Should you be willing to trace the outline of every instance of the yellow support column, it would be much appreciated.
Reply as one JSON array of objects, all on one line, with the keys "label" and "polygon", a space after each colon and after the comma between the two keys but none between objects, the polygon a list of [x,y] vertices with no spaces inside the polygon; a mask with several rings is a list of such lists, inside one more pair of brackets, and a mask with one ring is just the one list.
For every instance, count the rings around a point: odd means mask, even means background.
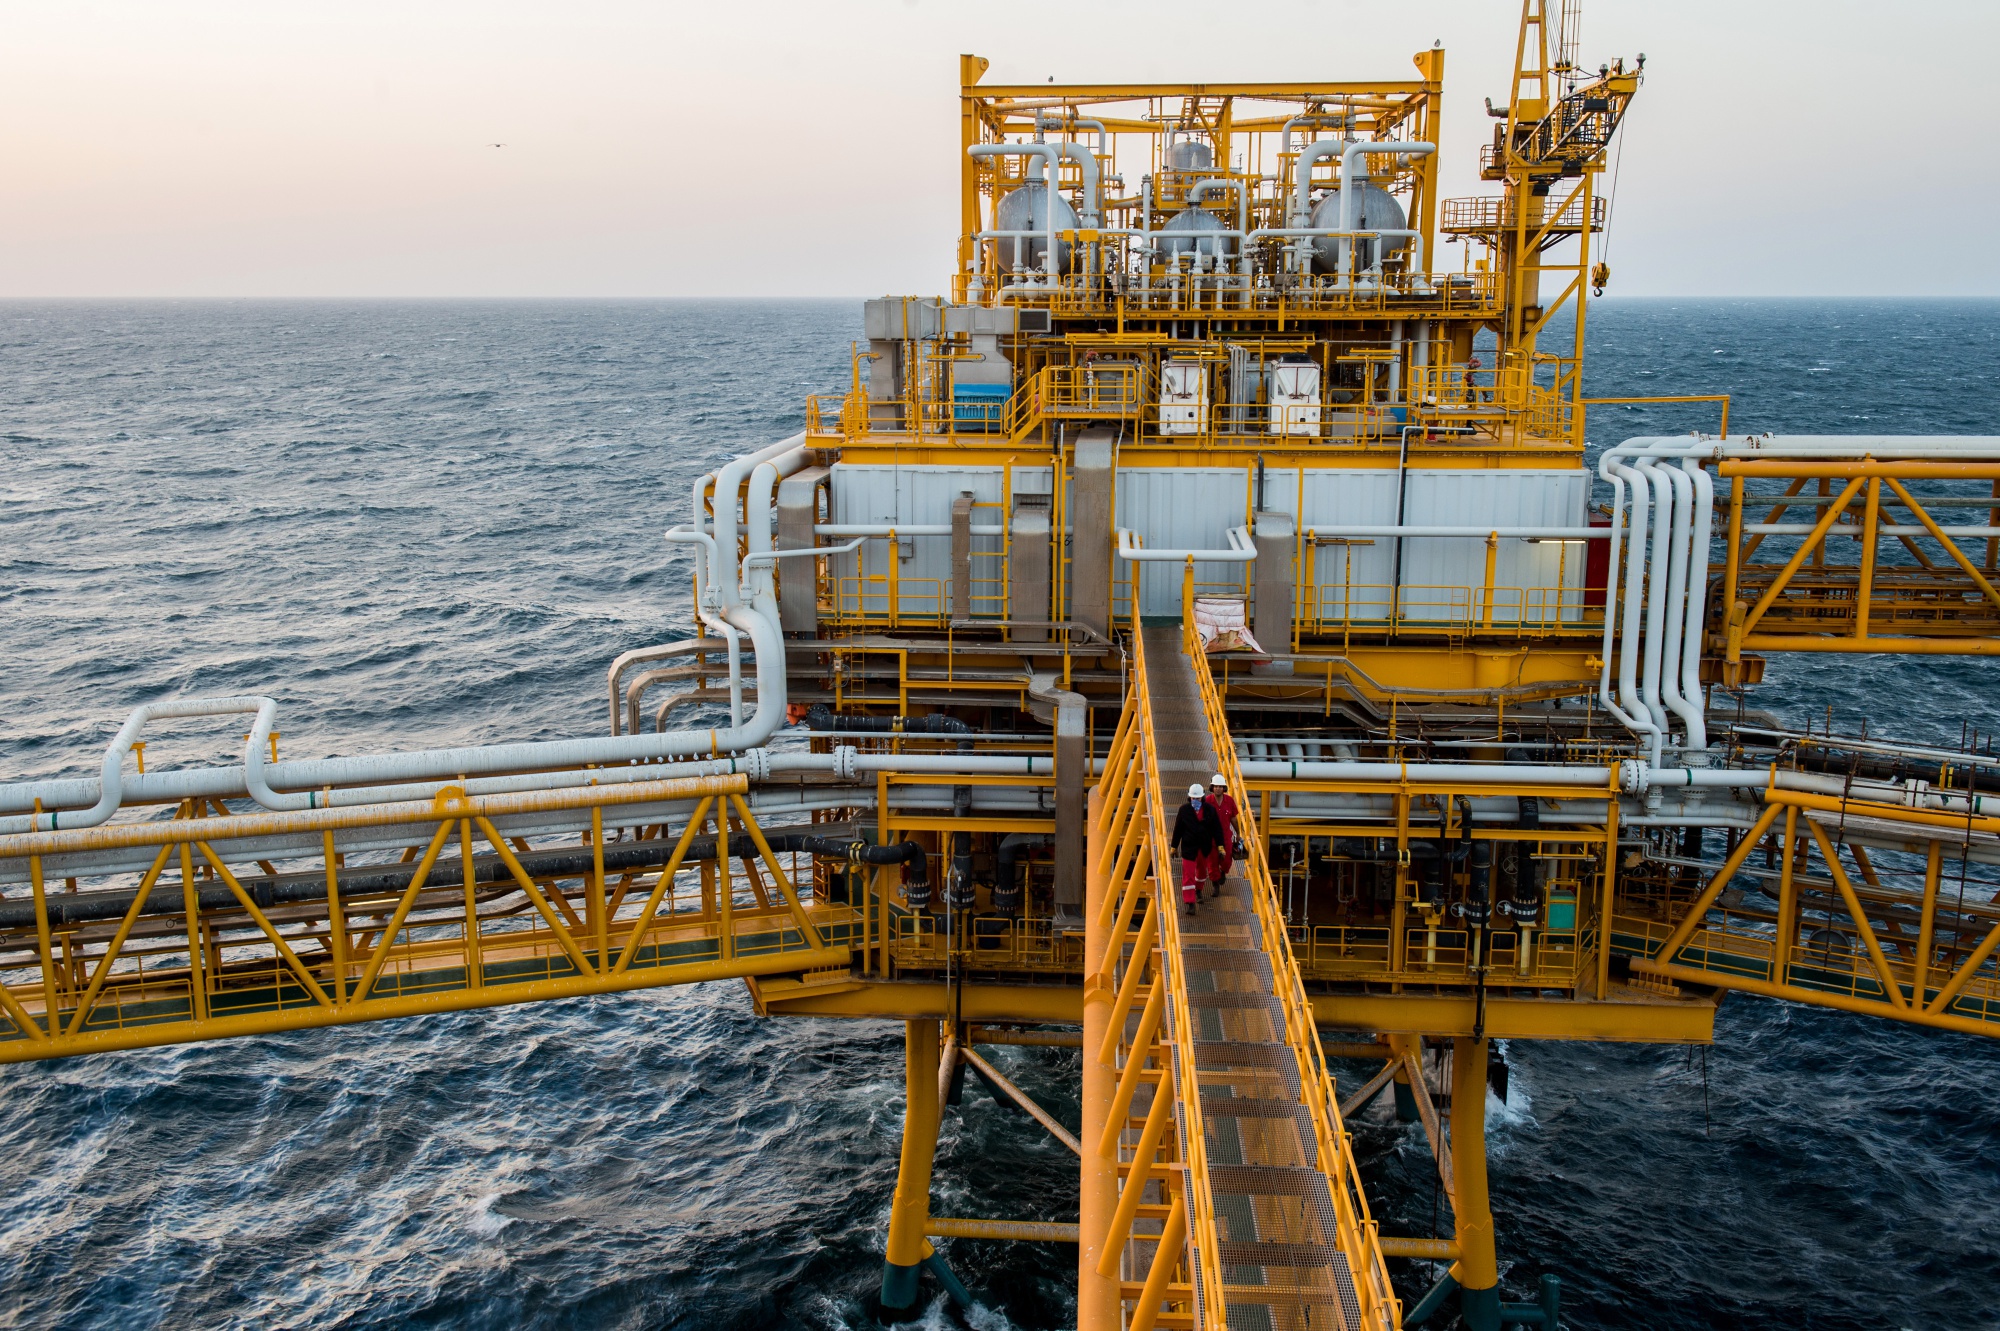
[{"label": "yellow support column", "polygon": [[1494,1228],[1488,1193],[1484,1123],[1489,1042],[1462,1038],[1453,1040],[1453,1068],[1450,1111],[1451,1155],[1456,1197],[1455,1225],[1460,1254],[1454,1273],[1460,1287],[1461,1313],[1466,1331],[1498,1331],[1501,1324]]},{"label": "yellow support column", "polygon": [[1077,1320],[1079,1331],[1118,1331],[1121,1320],[1120,1283],[1099,1273],[1104,1243],[1117,1207],[1117,1163],[1093,1149],[1103,1136],[1115,1089],[1116,1072],[1094,1056],[1105,1040],[1113,994],[1101,975],[1113,926],[1105,905],[1112,889],[1104,866],[1106,833],[1098,791],[1092,791],[1088,804],[1086,847],[1083,1043],[1080,1141],[1087,1144],[1080,1161]]},{"label": "yellow support column", "polygon": [[891,1310],[909,1309],[918,1301],[919,1267],[933,1251],[925,1236],[933,1158],[939,1127],[937,1084],[940,1061],[940,1022],[933,1020],[906,1021],[906,1108],[898,1178],[893,1199],[881,1293],[882,1303]]}]

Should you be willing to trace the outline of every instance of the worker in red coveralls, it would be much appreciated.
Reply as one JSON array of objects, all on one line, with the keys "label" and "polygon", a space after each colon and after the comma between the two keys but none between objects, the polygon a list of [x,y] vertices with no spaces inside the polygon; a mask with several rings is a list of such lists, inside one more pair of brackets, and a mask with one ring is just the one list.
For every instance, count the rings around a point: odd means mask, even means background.
[{"label": "worker in red coveralls", "polygon": [[1225,835],[1214,807],[1206,800],[1203,787],[1196,782],[1188,787],[1188,802],[1179,808],[1170,840],[1170,849],[1181,856],[1181,880],[1182,898],[1188,914],[1195,914],[1200,884],[1209,867],[1211,856]]},{"label": "worker in red coveralls", "polygon": [[1215,849],[1211,854],[1207,875],[1211,883],[1211,895],[1219,895],[1234,865],[1238,807],[1229,791],[1226,777],[1220,772],[1213,775],[1207,801],[1216,811],[1222,831]]}]

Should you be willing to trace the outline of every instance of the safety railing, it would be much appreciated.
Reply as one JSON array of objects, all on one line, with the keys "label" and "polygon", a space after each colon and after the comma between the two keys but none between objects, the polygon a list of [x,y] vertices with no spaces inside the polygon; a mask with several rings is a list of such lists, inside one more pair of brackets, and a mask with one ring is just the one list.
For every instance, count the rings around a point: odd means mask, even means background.
[{"label": "safety railing", "polygon": [[[26,868],[30,894],[0,908],[0,1062],[298,1029],[703,980],[845,965],[866,924],[846,907],[804,904],[743,799],[743,776],[675,779],[470,798],[453,787],[427,803],[235,814],[212,801],[185,801],[175,819],[0,837],[9,878]],[[349,857],[355,846],[406,845],[402,859],[384,864]],[[646,806],[687,807],[678,837]],[[608,844],[606,821],[647,820]],[[683,869],[699,864],[700,885],[676,883]],[[549,846],[552,825],[576,829]],[[697,845],[698,832],[712,822],[714,839]]]},{"label": "safety railing", "polygon": [[[1491,233],[1502,228],[1513,229],[1521,219],[1513,194],[1505,196],[1483,196],[1448,199],[1443,202],[1440,229],[1448,233],[1459,234]],[[1552,217],[1531,209],[1526,221],[1531,229],[1573,233],[1582,229],[1585,215],[1584,202],[1579,193],[1570,197]],[[1607,201],[1603,196],[1593,196],[1590,201],[1590,229],[1594,232],[1603,230],[1608,212]]]},{"label": "safety railing", "polygon": [[[1099,924],[1110,929],[1103,971],[1095,980],[1115,993],[1103,1049],[1083,1051],[1117,1070],[1117,1084],[1102,1140],[1083,1147],[1126,1163],[1099,1271],[1106,1277],[1143,1276],[1124,1286],[1130,1327],[1155,1327],[1169,1303],[1185,1309],[1175,1321],[1205,1331],[1227,1327],[1220,1239],[1207,1166],[1199,1074],[1193,1057],[1196,1032],[1180,956],[1178,913],[1167,877],[1172,863],[1162,802],[1142,639],[1134,626],[1131,686],[1102,771],[1093,842],[1101,858],[1087,868],[1107,882]],[[1157,1181],[1166,1208],[1164,1219],[1141,1217],[1148,1187]],[[1128,1124],[1140,1090],[1150,1083],[1152,1094],[1135,1141]],[[1135,1006],[1140,1009],[1136,1027],[1127,1030]],[[1141,1261],[1141,1247],[1152,1248],[1151,1260]]]},{"label": "safety railing", "polygon": [[[1083,956],[1081,941],[1049,918],[1025,918],[993,913],[968,915],[961,921],[949,921],[936,915],[913,913],[899,917],[890,935],[889,952],[899,969],[941,969],[954,962],[972,970],[1049,972],[1074,975],[1082,968]],[[961,932],[955,942],[950,925],[958,923]]]},{"label": "safety railing", "polygon": [[1335,1209],[1338,1247],[1346,1257],[1359,1301],[1362,1326],[1392,1331],[1401,1325],[1401,1310],[1388,1275],[1376,1225],[1369,1212],[1361,1177],[1335,1096],[1335,1078],[1328,1067],[1263,844],[1229,730],[1223,705],[1195,626],[1191,588],[1187,591],[1182,646],[1194,667],[1215,755],[1238,809],[1238,826],[1232,830],[1245,847],[1245,872],[1283,1012],[1287,1039],[1294,1055],[1317,1142],[1319,1168],[1327,1177]]},{"label": "safety railing", "polygon": [[[1360,980],[1393,982],[1466,984],[1474,979],[1470,931],[1463,929],[1427,929],[1421,925],[1404,929],[1404,955],[1410,959],[1400,972],[1392,965],[1392,927],[1386,922],[1379,925],[1292,925],[1289,930],[1292,948],[1305,979],[1329,981]],[[1573,988],[1590,968],[1588,940],[1584,931],[1534,929],[1525,934],[1519,930],[1493,929],[1485,934],[1485,959],[1478,978],[1488,987]]]},{"label": "safety railing", "polygon": [[1385,584],[1359,583],[1321,584],[1309,578],[1301,586],[1298,631],[1303,635],[1321,636],[1358,632],[1388,632],[1400,635],[1485,635],[1517,637],[1602,631],[1603,590],[1572,586],[1526,587],[1489,587],[1443,584],[1406,584],[1397,589]]},{"label": "safety railing", "polygon": [[[1267,270],[1248,277],[1233,271],[1194,272],[1184,266],[1177,276],[1170,265],[1153,264],[1142,281],[1135,273],[1113,282],[1098,265],[1093,272],[1066,274],[1051,288],[1044,274],[1033,274],[1024,282],[990,260],[981,271],[985,303],[1048,310],[1058,317],[1139,317],[1182,314],[1251,314],[1284,318],[1329,314],[1381,313],[1399,317],[1492,313],[1499,308],[1501,286],[1497,272],[1444,274],[1411,272],[1398,268],[1360,274],[1345,286],[1332,274],[1276,282]],[[962,278],[958,299],[972,298]]]}]

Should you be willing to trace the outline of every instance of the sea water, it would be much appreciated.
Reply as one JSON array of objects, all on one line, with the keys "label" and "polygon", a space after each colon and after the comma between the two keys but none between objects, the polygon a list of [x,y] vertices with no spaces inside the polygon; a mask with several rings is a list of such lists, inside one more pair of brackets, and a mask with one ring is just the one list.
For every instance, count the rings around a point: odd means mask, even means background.
[{"label": "sea water", "polygon": [[[160,302],[0,302],[0,780],[88,773],[130,707],[157,697],[266,692],[278,699],[287,757],[601,733],[605,666],[619,650],[683,634],[690,613],[686,566],[660,542],[702,471],[802,427],[804,395],[843,388],[859,302]],[[0,1319],[15,1327],[872,1327],[902,1110],[901,1026],[890,1022],[757,1020],[740,985],[719,984],[0,1068]],[[1713,1049],[1513,1042],[1509,1102],[1488,1101],[1493,1195],[1505,1292],[1525,1300],[1541,1272],[1559,1273],[1573,1328],[1978,1328],[2000,1321],[2000,1042],[1736,995],[1722,1005]],[[1731,392],[1733,431],[2000,434],[2000,302],[1594,301],[1587,388],[1591,396]],[[1984,662],[1778,658],[1753,705],[1948,744],[2000,720]],[[944,1119],[932,1201],[937,1214],[1073,1221],[1075,1173],[1068,1151],[976,1089]],[[1072,1324],[1073,1247],[942,1240],[941,1251],[986,1302],[973,1326],[1047,1328]],[[1396,1123],[1386,1097],[1352,1123],[1376,1214],[1389,1234],[1449,1232],[1420,1128]],[[1074,1051],[995,1049],[994,1060],[1060,1117],[1076,1123]],[[1712,406],[1595,409],[1593,443],[1714,426]],[[155,762],[230,761],[240,742],[228,727],[185,726],[154,747]],[[1404,1298],[1420,1295],[1433,1270],[1397,1262]],[[935,1301],[912,1320],[946,1326],[967,1320]]]}]

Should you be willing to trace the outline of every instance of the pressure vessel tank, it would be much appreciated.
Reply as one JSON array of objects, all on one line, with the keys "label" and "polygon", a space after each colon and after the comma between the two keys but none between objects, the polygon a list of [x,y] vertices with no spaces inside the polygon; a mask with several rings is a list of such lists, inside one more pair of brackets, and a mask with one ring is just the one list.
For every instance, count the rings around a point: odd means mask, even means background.
[{"label": "pressure vessel tank", "polygon": [[1230,238],[1203,234],[1224,231],[1229,228],[1216,214],[1203,207],[1193,205],[1174,215],[1160,231],[1156,244],[1160,262],[1171,265],[1179,255],[1191,253],[1209,256],[1228,256],[1234,253],[1234,242]]},{"label": "pressure vessel tank", "polygon": [[[1398,230],[1407,228],[1406,216],[1399,201],[1387,191],[1369,181],[1360,180],[1354,186],[1358,193],[1351,223],[1356,230]],[[1409,249],[1409,237],[1393,237],[1382,240],[1358,241],[1352,271],[1357,274]],[[1333,229],[1341,226],[1341,190],[1336,186],[1323,196],[1312,211],[1310,225],[1316,229]],[[1314,268],[1321,273],[1336,273],[1339,268],[1339,241],[1329,237],[1314,238]]]},{"label": "pressure vessel tank", "polygon": [[[1034,231],[1034,237],[1003,238],[996,241],[1001,269],[1010,272],[1018,265],[1034,272],[1045,272],[1046,234],[1049,223],[1049,190],[1040,182],[1031,182],[1011,190],[1001,198],[995,210],[996,231]],[[1077,215],[1067,199],[1058,193],[1054,199],[1054,227],[1059,232],[1077,229]],[[1069,242],[1057,239],[1057,263],[1059,272],[1070,272],[1074,256]]]}]

